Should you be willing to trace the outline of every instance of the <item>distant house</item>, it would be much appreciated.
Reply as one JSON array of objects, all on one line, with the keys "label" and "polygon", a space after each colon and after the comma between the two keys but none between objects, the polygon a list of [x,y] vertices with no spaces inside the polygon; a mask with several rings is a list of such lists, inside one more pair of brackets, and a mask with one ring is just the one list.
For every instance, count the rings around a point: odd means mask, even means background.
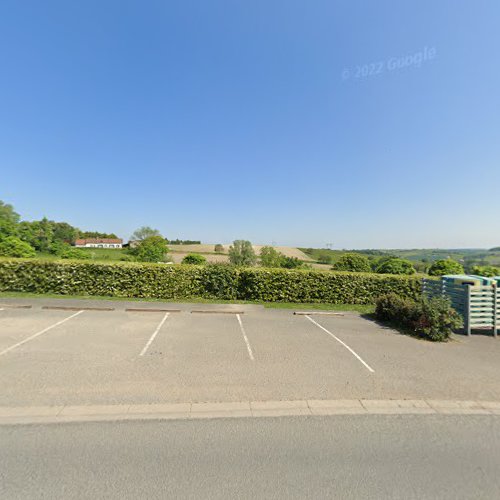
[{"label": "distant house", "polygon": [[87,239],[77,239],[75,242],[75,247],[86,248],[122,248],[123,243],[123,239],[96,238],[89,238]]}]

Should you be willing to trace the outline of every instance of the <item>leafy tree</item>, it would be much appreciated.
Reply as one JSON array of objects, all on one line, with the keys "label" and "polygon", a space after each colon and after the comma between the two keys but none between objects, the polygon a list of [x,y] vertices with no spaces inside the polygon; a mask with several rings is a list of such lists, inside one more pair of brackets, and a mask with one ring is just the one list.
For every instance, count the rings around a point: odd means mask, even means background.
[{"label": "leafy tree", "polygon": [[78,236],[79,238],[88,239],[92,238],[111,239],[116,239],[118,238],[116,234],[114,233],[108,233],[93,231],[79,231],[79,235]]},{"label": "leafy tree", "polygon": [[464,270],[463,266],[459,263],[451,259],[442,259],[434,262],[429,269],[429,274],[435,276],[441,276],[451,274],[463,274]]},{"label": "leafy tree", "polygon": [[74,227],[69,224],[65,222],[53,222],[53,240],[62,242],[67,243],[73,243],[79,237],[80,233],[79,229]]},{"label": "leafy tree", "polygon": [[342,271],[361,272],[371,272],[371,268],[369,259],[365,256],[360,254],[354,253],[344,253],[337,262],[333,265],[332,270]]},{"label": "leafy tree", "polygon": [[165,239],[161,236],[157,235],[155,236],[150,236],[141,241],[141,242],[134,250],[134,254],[137,260],[143,262],[164,262],[168,252],[168,248]]},{"label": "leafy tree", "polygon": [[376,272],[382,274],[395,274],[408,275],[415,274],[416,271],[411,262],[407,260],[398,258],[393,258],[384,261],[376,268]]},{"label": "leafy tree", "polygon": [[255,265],[257,258],[253,249],[252,245],[249,241],[245,240],[235,240],[229,248],[229,259],[232,264],[239,266],[251,266]]},{"label": "leafy tree", "polygon": [[15,212],[13,206],[9,204],[7,204],[0,200],[0,219],[10,220],[13,224],[18,224],[20,220],[20,218],[19,214]]},{"label": "leafy tree", "polygon": [[221,244],[216,244],[214,247],[214,251],[217,253],[223,253],[224,249],[223,245]]},{"label": "leafy tree", "polygon": [[0,242],[0,255],[10,257],[21,257],[30,258],[35,257],[36,254],[34,249],[27,243],[14,236],[8,236],[1,239]]},{"label": "leafy tree", "polygon": [[11,205],[7,204],[0,200],[0,239],[11,236],[17,236],[19,219],[19,214],[16,213]]},{"label": "leafy tree", "polygon": [[206,258],[202,255],[194,253],[192,253],[185,256],[182,261],[183,264],[188,264],[201,265],[206,263]]},{"label": "leafy tree", "polygon": [[148,238],[156,236],[161,236],[159,230],[151,228],[152,227],[146,226],[142,226],[142,227],[136,230],[131,236],[131,240],[140,241],[142,241]]},{"label": "leafy tree", "polygon": [[281,264],[283,255],[271,246],[264,246],[260,251],[260,261],[262,266],[265,267],[274,268],[281,267]]},{"label": "leafy tree", "polygon": [[30,222],[24,221],[19,224],[19,237],[28,243],[38,251],[43,252],[49,252],[53,241],[53,237],[54,233],[53,228],[53,223],[46,218],[41,219],[43,220]]},{"label": "leafy tree", "polygon": [[474,266],[472,269],[472,274],[478,275],[486,277],[491,277],[500,276],[500,268],[499,268],[492,266]]}]

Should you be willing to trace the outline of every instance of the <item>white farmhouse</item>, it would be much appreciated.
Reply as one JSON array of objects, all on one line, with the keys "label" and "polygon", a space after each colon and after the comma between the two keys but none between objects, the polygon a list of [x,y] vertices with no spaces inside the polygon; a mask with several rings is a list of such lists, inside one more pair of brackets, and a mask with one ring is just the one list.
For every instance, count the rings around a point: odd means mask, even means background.
[{"label": "white farmhouse", "polygon": [[77,239],[75,242],[75,247],[86,248],[122,248],[123,240],[121,239],[97,238],[89,238],[87,239]]}]

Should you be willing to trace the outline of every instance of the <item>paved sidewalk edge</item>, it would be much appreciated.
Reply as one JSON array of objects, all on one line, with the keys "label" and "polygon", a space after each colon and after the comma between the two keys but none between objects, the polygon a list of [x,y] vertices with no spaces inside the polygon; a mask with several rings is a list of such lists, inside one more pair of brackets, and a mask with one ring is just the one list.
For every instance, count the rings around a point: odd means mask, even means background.
[{"label": "paved sidewalk edge", "polygon": [[107,405],[73,405],[18,407],[0,407],[0,425],[19,425],[24,424],[104,421],[190,419],[268,417],[288,416],[365,415],[381,414],[392,415],[430,415],[434,414],[461,415],[500,415],[500,402],[492,401],[436,400],[380,400],[354,399],[352,400],[317,400],[271,401],[217,402],[155,404]]}]

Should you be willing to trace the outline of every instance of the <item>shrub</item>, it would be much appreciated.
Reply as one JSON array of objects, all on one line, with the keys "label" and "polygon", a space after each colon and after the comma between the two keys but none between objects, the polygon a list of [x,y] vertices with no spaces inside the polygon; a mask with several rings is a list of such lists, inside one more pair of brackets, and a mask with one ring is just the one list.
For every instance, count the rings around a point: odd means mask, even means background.
[{"label": "shrub", "polygon": [[279,262],[279,267],[287,269],[297,269],[302,267],[303,266],[303,262],[298,259],[299,258],[286,256],[282,254],[281,255]]},{"label": "shrub", "polygon": [[385,260],[380,264],[376,268],[376,272],[380,274],[391,274],[408,275],[415,274],[416,271],[411,262],[407,260],[398,258],[390,258],[392,259]]},{"label": "shrub", "polygon": [[429,269],[429,274],[433,276],[441,276],[451,274],[463,274],[464,270],[463,266],[459,263],[451,259],[442,259],[434,262]]},{"label": "shrub", "polygon": [[15,260],[1,259],[0,264],[0,291],[7,291],[85,295],[98,295],[114,297],[137,297],[167,299],[184,299],[197,298],[278,302],[293,302],[345,304],[373,304],[378,296],[391,292],[406,297],[416,299],[420,294],[421,284],[419,279],[413,277],[370,274],[257,268],[242,268],[224,264],[208,264],[204,266],[165,265],[137,263],[109,263],[33,260]]},{"label": "shrub", "polygon": [[186,264],[201,265],[206,263],[206,258],[200,254],[192,253],[185,256],[182,261],[183,264]]},{"label": "shrub", "polygon": [[318,255],[317,262],[323,264],[331,264],[332,262],[332,255],[327,253],[322,253]]},{"label": "shrub", "polygon": [[392,293],[380,296],[377,300],[375,312],[377,318],[382,321],[391,322],[401,322],[404,317],[406,321],[412,315],[412,311],[416,302],[414,300]]},{"label": "shrub", "polygon": [[135,248],[133,254],[138,262],[162,262],[166,260],[168,249],[167,245],[163,237],[159,236],[149,236],[140,242],[140,244]]},{"label": "shrub", "polygon": [[249,241],[243,240],[235,240],[229,249],[229,259],[231,264],[239,266],[251,266],[255,265],[257,258],[253,249],[252,245]]},{"label": "shrub", "polygon": [[458,313],[452,308],[449,300],[441,297],[429,299],[421,297],[416,300],[399,296],[399,295],[392,293],[381,296],[377,299],[375,316],[381,321],[386,322],[402,329],[412,334],[434,341],[442,341],[447,340],[452,332],[462,326],[462,319]]},{"label": "shrub", "polygon": [[62,250],[60,254],[59,253],[61,259],[67,259],[84,260],[91,259],[91,255],[87,252],[83,250],[76,248],[70,248],[72,247],[65,249]]},{"label": "shrub", "polygon": [[492,266],[474,266],[472,269],[472,274],[481,276],[488,277],[500,276],[500,268],[499,268]]},{"label": "shrub", "polygon": [[27,243],[14,236],[8,236],[0,239],[0,256],[14,257],[21,258],[32,258],[36,256],[35,250]]},{"label": "shrub", "polygon": [[214,251],[217,253],[223,253],[224,249],[224,246],[221,244],[216,244],[214,247]]},{"label": "shrub", "polygon": [[338,261],[333,265],[332,270],[344,271],[359,272],[370,272],[371,270],[369,259],[365,256],[360,254],[354,253],[347,253],[342,255]]}]

